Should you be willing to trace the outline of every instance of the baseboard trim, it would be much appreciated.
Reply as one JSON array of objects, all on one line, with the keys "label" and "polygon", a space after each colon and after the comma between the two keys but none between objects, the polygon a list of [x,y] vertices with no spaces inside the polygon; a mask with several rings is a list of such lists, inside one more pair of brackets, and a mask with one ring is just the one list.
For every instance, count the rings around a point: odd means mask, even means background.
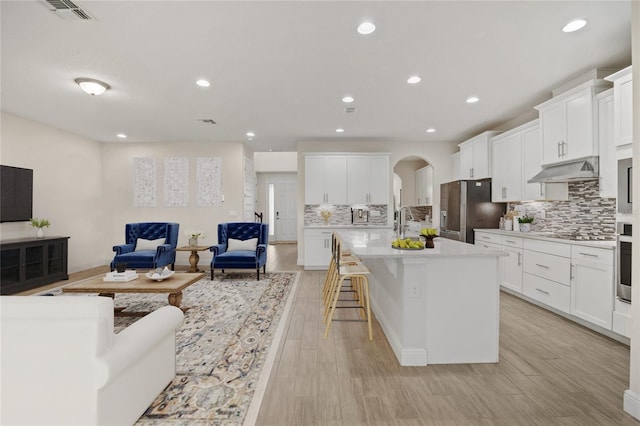
[{"label": "baseboard trim", "polygon": [[624,394],[623,403],[623,408],[625,412],[626,412],[635,418],[640,420],[640,395],[630,390],[626,390]]}]

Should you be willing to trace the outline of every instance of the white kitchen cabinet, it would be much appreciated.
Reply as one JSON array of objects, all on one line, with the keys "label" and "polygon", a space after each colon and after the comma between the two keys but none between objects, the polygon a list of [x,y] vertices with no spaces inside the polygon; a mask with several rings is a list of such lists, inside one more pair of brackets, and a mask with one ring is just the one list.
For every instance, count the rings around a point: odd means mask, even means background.
[{"label": "white kitchen cabinet", "polygon": [[502,266],[501,264],[502,278],[501,285],[518,293],[522,293],[523,289],[523,239],[518,237],[503,236],[502,241],[502,250],[508,254],[508,257],[501,258]]},{"label": "white kitchen cabinet", "polygon": [[307,270],[327,270],[331,256],[331,242],[332,230],[312,229],[304,229],[304,268]]},{"label": "white kitchen cabinet", "polygon": [[421,206],[432,205],[433,181],[433,167],[429,165],[415,171],[415,177],[416,199],[416,205]]},{"label": "white kitchen cabinet", "polygon": [[525,240],[523,246],[524,250],[523,255],[523,294],[535,300],[539,301],[563,312],[570,313],[571,279],[571,247],[566,244],[534,240]]},{"label": "white kitchen cabinet", "polygon": [[500,133],[496,131],[487,131],[459,144],[460,152],[460,179],[483,179],[491,177],[491,149],[490,138]]},{"label": "white kitchen cabinet", "polygon": [[601,91],[606,90],[608,83],[601,80],[591,80],[565,92],[535,107],[539,110],[542,140],[543,164],[552,164],[594,155],[598,155],[598,148],[594,134],[594,115],[595,95]]},{"label": "white kitchen cabinet", "polygon": [[632,81],[632,65],[605,78],[605,79],[614,83],[614,138],[616,146],[624,146],[632,144],[633,140],[633,117],[632,110],[633,104]]},{"label": "white kitchen cabinet", "polygon": [[631,316],[631,304],[623,302],[616,298],[614,301],[614,307],[612,329],[614,332],[626,337],[630,338],[631,336],[632,319]]},{"label": "white kitchen cabinet", "polygon": [[612,88],[597,95],[596,101],[597,109],[597,119],[599,154],[599,193],[602,198],[617,198],[617,168],[616,147],[614,137],[614,96]]},{"label": "white kitchen cabinet", "polygon": [[305,158],[305,204],[347,204],[347,161],[345,155],[307,155]]},{"label": "white kitchen cabinet", "polygon": [[452,175],[452,181],[461,179],[460,168],[460,153],[459,151],[451,155]]},{"label": "white kitchen cabinet", "polygon": [[389,204],[389,162],[387,154],[383,156],[361,155],[347,155],[347,202],[350,204]]},{"label": "white kitchen cabinet", "polygon": [[523,192],[523,200],[568,200],[568,183],[528,183],[528,180],[540,172],[542,165],[542,150],[539,120],[535,120],[522,127],[522,142]]},{"label": "white kitchen cabinet", "polygon": [[491,151],[492,155],[492,201],[497,202],[518,201],[522,200],[522,186],[523,182],[522,169],[522,133],[515,129],[504,134],[493,137],[491,141],[492,145]]},{"label": "white kitchen cabinet", "polygon": [[571,250],[572,273],[571,280],[571,314],[604,328],[612,331],[615,285],[614,287],[613,251],[577,245],[572,245]]}]

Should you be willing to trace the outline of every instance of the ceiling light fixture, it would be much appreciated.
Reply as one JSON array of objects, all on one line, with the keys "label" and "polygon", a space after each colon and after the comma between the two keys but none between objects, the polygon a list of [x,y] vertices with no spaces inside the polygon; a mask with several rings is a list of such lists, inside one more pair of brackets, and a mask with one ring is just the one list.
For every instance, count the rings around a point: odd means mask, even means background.
[{"label": "ceiling light fixture", "polygon": [[344,131],[344,129],[340,128],[336,129],[336,132],[339,133],[343,133]]},{"label": "ceiling light fixture", "polygon": [[118,138],[125,139],[127,138],[127,135],[123,133],[119,133],[116,135]]},{"label": "ceiling light fixture", "polygon": [[420,82],[421,81],[421,77],[417,76],[411,76],[407,81],[407,83],[412,84],[416,84]]},{"label": "ceiling light fixture", "polygon": [[434,128],[430,128],[425,131],[428,133],[434,133],[436,130]]},{"label": "ceiling light fixture", "polygon": [[587,21],[583,19],[577,19],[570,22],[563,27],[562,31],[567,33],[576,31],[584,27],[587,23]]},{"label": "ceiling light fixture", "polygon": [[208,87],[210,86],[210,82],[204,79],[200,79],[196,81],[196,84],[201,87]]},{"label": "ceiling light fixture", "polygon": [[358,33],[363,35],[367,35],[373,33],[376,29],[375,25],[371,22],[362,22],[357,28]]},{"label": "ceiling light fixture", "polygon": [[351,96],[346,96],[342,98],[342,101],[345,103],[350,103],[354,101],[354,98]]},{"label": "ceiling light fixture", "polygon": [[246,136],[251,138],[255,136],[255,133],[250,131],[246,133]]},{"label": "ceiling light fixture", "polygon": [[81,87],[83,91],[93,96],[95,95],[99,95],[103,93],[111,87],[108,84],[98,80],[89,78],[76,78],[74,81]]},{"label": "ceiling light fixture", "polygon": [[480,98],[473,96],[468,98],[467,97],[466,102],[472,104],[470,103],[475,103],[479,101],[479,99]]}]

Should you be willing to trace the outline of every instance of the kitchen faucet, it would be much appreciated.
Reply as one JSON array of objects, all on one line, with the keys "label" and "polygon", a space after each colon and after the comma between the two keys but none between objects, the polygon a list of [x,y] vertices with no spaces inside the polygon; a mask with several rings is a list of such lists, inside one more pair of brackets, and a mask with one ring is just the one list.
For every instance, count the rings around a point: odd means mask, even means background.
[{"label": "kitchen faucet", "polygon": [[404,239],[406,235],[406,230],[409,226],[403,223],[402,214],[403,209],[407,209],[407,210],[412,221],[416,221],[414,217],[409,206],[405,205],[399,207],[398,214],[396,231],[396,235],[399,240],[401,235]]}]

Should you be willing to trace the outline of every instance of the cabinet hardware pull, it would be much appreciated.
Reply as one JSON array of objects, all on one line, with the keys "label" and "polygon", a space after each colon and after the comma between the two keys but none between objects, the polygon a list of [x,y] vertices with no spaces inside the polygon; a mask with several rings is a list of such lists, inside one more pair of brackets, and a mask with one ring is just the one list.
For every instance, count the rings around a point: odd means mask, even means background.
[{"label": "cabinet hardware pull", "polygon": [[519,253],[518,252],[518,257],[517,266],[520,266],[522,264],[521,261],[521,255],[523,254]]},{"label": "cabinet hardware pull", "polygon": [[580,256],[581,255],[592,257],[598,258],[599,256],[599,255],[587,253],[579,252]]},{"label": "cabinet hardware pull", "polygon": [[571,264],[570,269],[570,280],[573,280],[574,278],[574,269],[575,265],[573,264]]},{"label": "cabinet hardware pull", "polygon": [[515,241],[509,240],[505,240],[506,242],[514,244],[512,243],[515,243]]},{"label": "cabinet hardware pull", "polygon": [[549,295],[549,292],[538,288],[536,288],[536,290],[544,294]]},{"label": "cabinet hardware pull", "polygon": [[536,263],[535,265],[546,269],[550,269],[550,267],[546,265],[538,264]]},{"label": "cabinet hardware pull", "polygon": [[540,183],[540,196],[543,196],[543,183]]},{"label": "cabinet hardware pull", "polygon": [[490,239],[490,237],[486,236],[482,236],[483,239]]},{"label": "cabinet hardware pull", "polygon": [[562,156],[561,151],[561,143],[559,140],[557,143],[557,156],[560,157]]}]

